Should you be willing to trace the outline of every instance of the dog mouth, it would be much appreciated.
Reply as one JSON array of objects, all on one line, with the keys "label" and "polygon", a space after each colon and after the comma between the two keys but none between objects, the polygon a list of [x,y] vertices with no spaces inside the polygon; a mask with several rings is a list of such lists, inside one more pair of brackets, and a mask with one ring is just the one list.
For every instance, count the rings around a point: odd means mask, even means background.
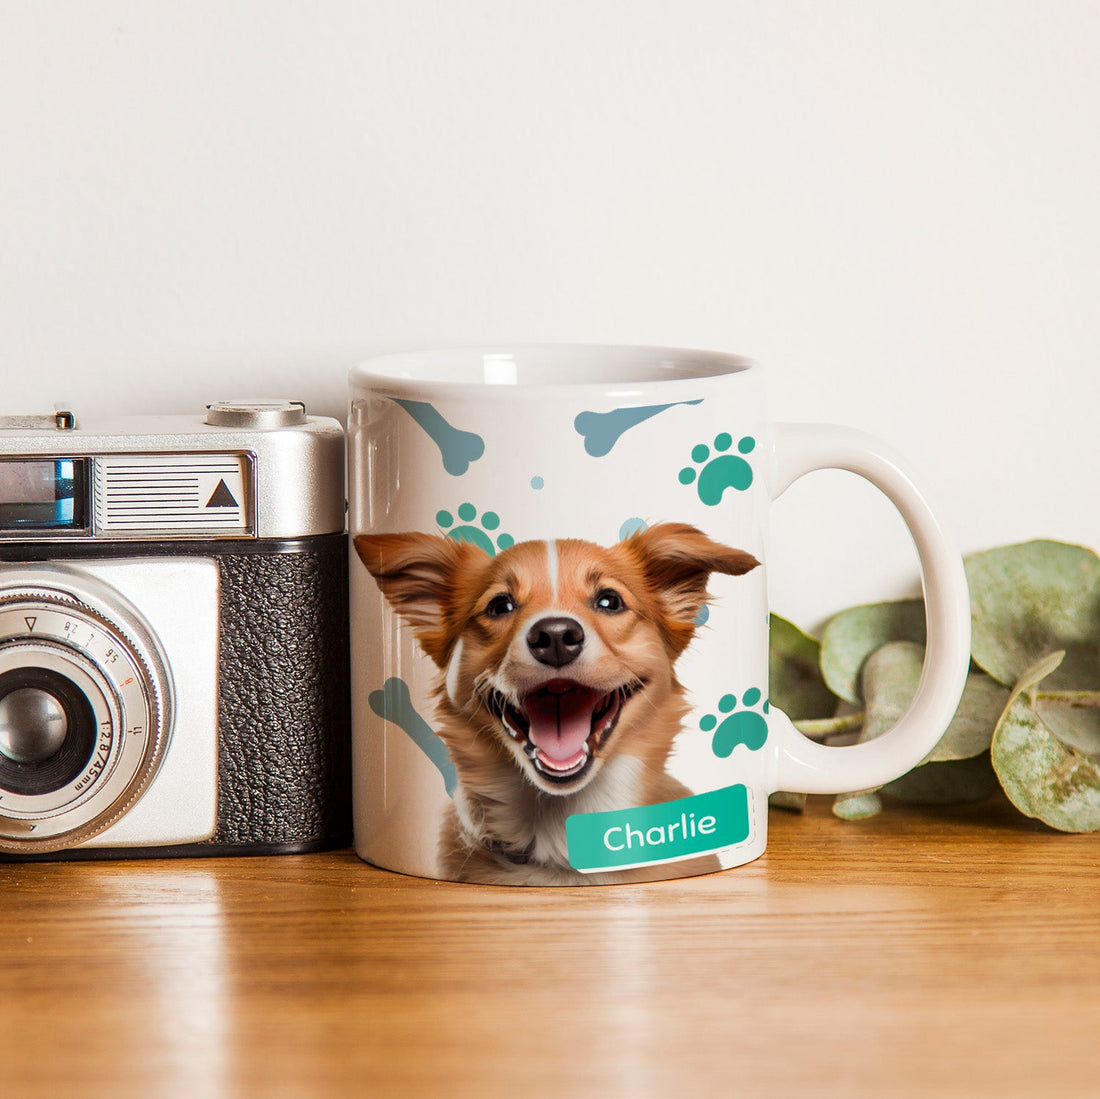
[{"label": "dog mouth", "polygon": [[507,732],[522,748],[527,757],[542,776],[551,782],[566,783],[579,777],[591,767],[598,752],[613,732],[625,703],[642,685],[622,686],[609,692],[602,692],[569,679],[555,679],[524,695],[518,707],[494,690],[492,702]]}]

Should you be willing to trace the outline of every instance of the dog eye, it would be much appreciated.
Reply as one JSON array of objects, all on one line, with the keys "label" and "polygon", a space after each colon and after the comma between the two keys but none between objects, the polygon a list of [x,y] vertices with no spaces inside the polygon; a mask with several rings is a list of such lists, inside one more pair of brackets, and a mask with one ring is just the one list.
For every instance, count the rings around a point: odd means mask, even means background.
[{"label": "dog eye", "polygon": [[491,618],[500,618],[512,614],[516,609],[516,603],[510,594],[505,593],[494,596],[489,602],[484,613]]},{"label": "dog eye", "polygon": [[604,589],[597,593],[594,602],[596,609],[611,614],[616,614],[625,610],[626,606],[621,596],[612,589]]}]

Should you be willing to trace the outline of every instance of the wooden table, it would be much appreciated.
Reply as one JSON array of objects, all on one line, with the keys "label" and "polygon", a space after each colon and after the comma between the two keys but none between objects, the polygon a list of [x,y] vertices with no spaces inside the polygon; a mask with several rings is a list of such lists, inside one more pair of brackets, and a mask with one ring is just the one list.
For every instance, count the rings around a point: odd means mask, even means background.
[{"label": "wooden table", "polygon": [[813,800],[805,816],[773,811],[769,853],[753,865],[703,878],[650,885],[564,890],[531,890],[444,884],[401,877],[365,866],[350,852],[277,858],[0,865],[0,1095],[5,1096],[558,1096],[1099,1096],[1100,1084],[1100,838],[1054,834],[995,802],[962,810],[918,811],[892,804],[878,819],[855,825],[831,818],[827,799]]}]

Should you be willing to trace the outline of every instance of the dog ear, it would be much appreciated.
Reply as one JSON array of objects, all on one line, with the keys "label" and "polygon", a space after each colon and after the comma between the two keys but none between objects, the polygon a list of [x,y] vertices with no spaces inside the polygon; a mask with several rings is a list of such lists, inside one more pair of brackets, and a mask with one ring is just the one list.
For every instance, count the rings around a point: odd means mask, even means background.
[{"label": "dog ear", "polygon": [[716,572],[733,576],[744,575],[761,564],[752,554],[714,541],[693,526],[679,523],[659,523],[627,538],[621,545],[636,556],[654,595],[664,608],[667,617],[665,625],[666,635],[677,655],[689,643],[701,611],[708,599],[707,583],[711,574]]},{"label": "dog ear", "polygon": [[458,577],[468,577],[478,566],[490,560],[483,550],[471,544],[440,536],[413,532],[395,534],[359,535],[353,540],[357,553],[376,581],[385,598],[412,627],[422,648],[437,663],[445,662],[452,643],[451,632],[458,614]]}]

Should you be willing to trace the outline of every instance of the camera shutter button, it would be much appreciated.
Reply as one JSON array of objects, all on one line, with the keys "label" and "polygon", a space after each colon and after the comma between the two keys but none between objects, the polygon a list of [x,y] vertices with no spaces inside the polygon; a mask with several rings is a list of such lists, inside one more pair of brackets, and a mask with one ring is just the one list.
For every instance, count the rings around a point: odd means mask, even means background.
[{"label": "camera shutter button", "polygon": [[303,402],[278,399],[243,399],[216,402],[207,406],[205,421],[206,425],[236,429],[273,429],[301,425],[308,422]]},{"label": "camera shutter button", "polygon": [[52,694],[39,688],[25,687],[13,691],[0,699],[0,753],[15,763],[34,763],[44,761],[57,753],[64,745],[68,731],[68,720],[63,706]]}]

